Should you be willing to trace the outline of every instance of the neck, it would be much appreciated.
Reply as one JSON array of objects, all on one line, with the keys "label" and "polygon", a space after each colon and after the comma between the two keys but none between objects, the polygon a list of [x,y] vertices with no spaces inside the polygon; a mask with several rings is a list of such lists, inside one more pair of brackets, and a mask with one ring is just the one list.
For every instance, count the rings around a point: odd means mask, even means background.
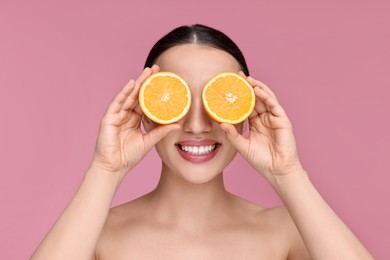
[{"label": "neck", "polygon": [[165,224],[171,224],[182,230],[190,232],[197,232],[202,230],[213,224],[213,221],[220,221],[226,216],[225,212],[229,209],[229,203],[230,197],[229,193],[225,190],[222,173],[217,176],[213,179],[206,183],[198,184],[190,183],[172,172],[164,165],[159,183],[156,189],[152,192],[153,210],[156,217]]}]

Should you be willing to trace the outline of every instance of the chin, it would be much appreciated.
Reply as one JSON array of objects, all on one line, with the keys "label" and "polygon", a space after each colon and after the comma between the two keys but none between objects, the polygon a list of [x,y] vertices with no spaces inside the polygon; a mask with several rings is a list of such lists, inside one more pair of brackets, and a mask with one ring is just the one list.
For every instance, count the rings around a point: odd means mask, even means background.
[{"label": "chin", "polygon": [[195,166],[191,167],[185,167],[187,168],[182,170],[178,169],[176,173],[180,178],[189,183],[196,184],[203,184],[208,183],[216,179],[217,178],[222,176],[223,168],[220,168],[220,170],[217,170],[218,168],[200,167]]}]

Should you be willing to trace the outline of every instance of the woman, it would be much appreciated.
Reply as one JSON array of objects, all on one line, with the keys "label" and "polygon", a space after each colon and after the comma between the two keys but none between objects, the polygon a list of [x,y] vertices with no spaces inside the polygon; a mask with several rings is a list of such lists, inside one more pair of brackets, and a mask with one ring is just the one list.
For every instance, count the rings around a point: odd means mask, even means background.
[{"label": "woman", "polygon": [[[247,79],[253,87],[256,95],[256,107],[249,119],[250,137],[243,137],[243,124],[236,125],[220,124],[208,117],[202,105],[201,94],[204,84],[216,74],[226,71],[237,72],[244,76],[249,74],[243,55],[236,45],[224,34],[212,28],[200,25],[178,27],[155,44],[147,59],[145,69],[137,80],[130,80],[110,104],[102,120],[93,159],[82,183],[74,198],[33,255],[32,259],[325,259],[372,259],[371,255],[329,207],[313,186],[299,160],[291,123],[271,90],[261,82],[248,75]],[[184,78],[190,86],[192,97],[191,109],[185,118],[172,125],[157,125],[143,116],[137,101],[139,87],[146,78],[159,70],[173,72]],[[222,172],[233,159],[238,151],[269,183],[284,202],[284,207],[266,208],[254,204],[227,192],[224,187]],[[155,190],[135,200],[111,209],[110,205],[117,188],[128,172],[151,150],[155,146],[162,160],[161,178]],[[207,157],[194,152],[181,156],[185,146],[212,148]],[[141,132],[141,122],[145,129],[146,133]]]}]

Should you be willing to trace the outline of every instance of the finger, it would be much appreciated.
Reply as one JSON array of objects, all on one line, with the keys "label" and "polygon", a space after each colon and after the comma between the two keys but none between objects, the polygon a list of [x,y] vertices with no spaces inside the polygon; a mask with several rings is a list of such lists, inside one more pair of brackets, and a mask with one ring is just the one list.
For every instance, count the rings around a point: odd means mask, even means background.
[{"label": "finger", "polygon": [[151,68],[152,74],[156,73],[160,71],[160,69],[158,65],[154,64]]},{"label": "finger", "polygon": [[113,100],[108,107],[107,112],[111,113],[115,113],[119,111],[126,100],[134,88],[135,84],[135,82],[132,78],[122,89],[114,98]]},{"label": "finger", "polygon": [[[136,113],[131,112],[133,113],[126,112],[128,113],[128,117],[126,119],[123,123],[124,123],[123,127],[125,128],[123,129],[135,129],[140,128],[141,124],[142,116],[143,115]],[[124,111],[123,109],[122,111]]]},{"label": "finger", "polygon": [[132,109],[132,111],[138,114],[143,115],[143,112],[139,104],[139,102],[137,99],[136,103]]},{"label": "finger", "polygon": [[167,125],[160,125],[155,128],[145,135],[144,137],[146,149],[148,150],[150,149],[162,139],[166,136],[172,131],[180,129],[180,125],[178,124],[171,124]]},{"label": "finger", "polygon": [[133,91],[129,94],[122,107],[123,110],[128,110],[133,108],[137,105],[139,92],[140,87],[145,79],[149,77],[152,73],[152,71],[149,67],[145,68],[141,74],[135,82],[135,85]]},{"label": "finger", "polygon": [[127,111],[132,110],[136,107],[139,106],[139,102],[138,98],[139,92],[139,88],[137,89],[134,88],[134,90],[127,98],[122,106],[122,108],[120,109]]},{"label": "finger", "polygon": [[131,115],[127,111],[121,110],[116,113],[114,113],[108,114],[103,117],[102,122],[103,124],[108,125],[120,126],[122,125],[129,120],[129,118]]},{"label": "finger", "polygon": [[130,129],[139,128],[141,123],[141,120],[143,115],[142,111],[140,112],[136,110],[138,109],[132,109],[131,111],[127,110],[121,110],[117,113],[111,114],[110,116],[111,120],[110,121],[113,125],[120,126],[124,127],[124,129]]},{"label": "finger", "polygon": [[260,88],[256,86],[254,89],[256,97],[258,97],[264,104],[267,111],[271,113],[275,116],[278,117],[282,117],[286,116],[285,111],[274,97],[269,95],[265,90]]},{"label": "finger", "polygon": [[274,93],[267,85],[262,82],[255,79],[250,76],[247,79],[250,84],[255,87],[256,86],[257,86],[262,89],[266,92],[271,96],[273,96],[276,100],[276,95]]},{"label": "finger", "polygon": [[261,116],[257,116],[254,118],[249,119],[249,128],[251,132],[263,133],[264,135],[264,124]]},{"label": "finger", "polygon": [[256,95],[256,99],[254,111],[252,112],[251,116],[255,115],[256,117],[259,113],[260,114],[264,113],[268,111],[266,106],[262,100],[258,97]]},{"label": "finger", "polygon": [[[121,110],[129,114],[129,118],[127,124],[126,123],[126,128],[128,128],[139,127],[140,125],[143,114],[143,112],[139,104],[139,102],[137,98],[130,106],[127,110]],[[136,120],[133,119],[136,118]]]},{"label": "finger", "polygon": [[244,74],[244,72],[243,71],[239,71],[238,74],[243,77],[246,78],[248,77]]},{"label": "finger", "polygon": [[246,155],[248,148],[248,143],[249,141],[240,134],[238,133],[236,127],[230,124],[222,123],[221,122],[220,126],[225,132],[227,138],[237,150],[238,152],[244,156]]},{"label": "finger", "polygon": [[136,81],[136,83],[141,84],[146,78],[150,76],[152,72],[151,68],[147,67],[146,67],[140,75]]}]

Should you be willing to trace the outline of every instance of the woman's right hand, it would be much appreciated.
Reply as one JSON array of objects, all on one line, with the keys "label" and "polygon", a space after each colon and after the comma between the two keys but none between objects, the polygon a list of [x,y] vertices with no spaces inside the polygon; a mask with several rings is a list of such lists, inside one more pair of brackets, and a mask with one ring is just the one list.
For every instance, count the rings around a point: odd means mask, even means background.
[{"label": "woman's right hand", "polygon": [[146,68],[136,81],[130,80],[117,95],[111,103],[101,121],[100,128],[96,144],[95,151],[91,167],[106,171],[107,172],[119,175],[121,181],[131,169],[150,151],[152,147],[170,132],[181,127],[177,124],[165,125],[159,125],[148,133],[143,133],[141,129],[141,122],[143,114],[138,102],[138,95],[140,87],[143,81],[152,74],[159,71],[159,67],[155,65],[151,68]]}]

